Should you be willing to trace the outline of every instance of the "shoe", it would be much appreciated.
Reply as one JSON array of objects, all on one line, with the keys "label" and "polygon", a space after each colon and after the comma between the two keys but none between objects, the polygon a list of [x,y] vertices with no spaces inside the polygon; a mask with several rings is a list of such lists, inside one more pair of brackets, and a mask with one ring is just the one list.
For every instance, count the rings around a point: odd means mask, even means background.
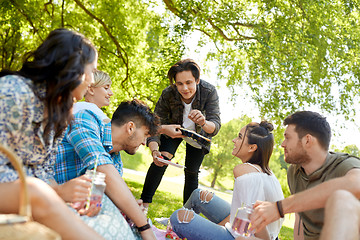
[{"label": "shoe", "polygon": [[155,222],[156,221],[161,224],[165,226],[167,226],[169,221],[169,218],[166,218],[163,217],[159,218],[155,218]]}]

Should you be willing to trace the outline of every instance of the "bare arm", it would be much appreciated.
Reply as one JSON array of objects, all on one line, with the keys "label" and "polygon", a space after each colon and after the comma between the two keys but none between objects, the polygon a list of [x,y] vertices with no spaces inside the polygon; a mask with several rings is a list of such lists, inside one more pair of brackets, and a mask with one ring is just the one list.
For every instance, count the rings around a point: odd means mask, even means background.
[{"label": "bare arm", "polygon": [[[105,192],[107,195],[121,211],[125,213],[135,224],[135,225],[139,227],[143,226],[147,224],[147,219],[140,208],[136,200],[127,186],[125,182],[113,165],[109,164],[98,166],[98,171],[102,172],[106,174],[106,187]],[[140,233],[144,239],[156,239],[151,229],[151,228]]]},{"label": "bare arm", "polygon": [[[342,177],[337,178],[327,181],[316,186],[310,189],[298,193],[290,196],[282,201],[283,210],[284,214],[288,213],[297,212],[301,212],[314,209],[320,208],[324,208],[327,200],[330,196],[334,192],[341,189],[346,190],[354,194],[358,198],[360,198],[360,169],[353,169],[349,171]],[[258,201],[254,206],[255,210],[251,217],[251,220],[254,228],[259,229],[259,230],[263,228],[268,224],[280,218],[276,205],[276,203]]]}]

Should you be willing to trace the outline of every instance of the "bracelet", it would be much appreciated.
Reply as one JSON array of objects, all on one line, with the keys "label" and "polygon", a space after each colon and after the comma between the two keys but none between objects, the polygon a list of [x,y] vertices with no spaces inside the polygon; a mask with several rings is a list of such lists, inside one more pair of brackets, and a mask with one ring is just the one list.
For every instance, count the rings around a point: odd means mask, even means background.
[{"label": "bracelet", "polygon": [[152,156],[155,151],[156,151],[160,152],[159,151],[158,149],[154,149],[153,151],[152,149]]},{"label": "bracelet", "polygon": [[284,218],[283,207],[282,209],[282,204],[281,200],[277,201],[276,203],[279,214],[281,218]]},{"label": "bracelet", "polygon": [[138,231],[138,232],[142,232],[152,227],[150,225],[149,223],[146,224],[140,227],[136,227]]},{"label": "bracelet", "polygon": [[206,119],[203,125],[200,126],[203,127],[206,125]]}]

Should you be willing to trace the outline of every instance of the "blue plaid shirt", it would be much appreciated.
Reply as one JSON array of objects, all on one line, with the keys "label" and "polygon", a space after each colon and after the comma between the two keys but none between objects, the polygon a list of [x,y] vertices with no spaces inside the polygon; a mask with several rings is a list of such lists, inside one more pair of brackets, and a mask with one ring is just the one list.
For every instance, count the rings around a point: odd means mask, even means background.
[{"label": "blue plaid shirt", "polygon": [[87,169],[93,169],[97,155],[98,157],[98,166],[105,164],[113,164],[122,177],[123,166],[120,153],[117,152],[109,154],[109,151],[113,149],[111,135],[111,123],[106,123],[102,121],[100,117],[90,110],[82,110],[74,114],[74,120],[72,126],[67,129],[65,136],[58,148],[55,167],[55,179],[60,184],[82,175],[86,172]]}]

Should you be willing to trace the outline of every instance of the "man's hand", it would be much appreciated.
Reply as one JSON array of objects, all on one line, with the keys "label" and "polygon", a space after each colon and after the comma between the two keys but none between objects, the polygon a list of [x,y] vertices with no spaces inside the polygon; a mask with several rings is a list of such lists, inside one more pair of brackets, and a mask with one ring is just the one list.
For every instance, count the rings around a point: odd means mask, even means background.
[{"label": "man's hand", "polygon": [[162,154],[157,150],[156,150],[152,152],[154,164],[160,167],[163,167],[164,165],[168,165],[164,163],[159,161],[157,158],[164,158],[160,155]]},{"label": "man's hand", "polygon": [[188,118],[194,122],[195,123],[201,126],[203,126],[204,125],[206,121],[205,116],[200,112],[202,111],[196,110],[191,110],[188,116]]},{"label": "man's hand", "polygon": [[161,125],[161,128],[160,133],[163,134],[164,134],[172,138],[182,138],[183,136],[180,130],[178,129],[182,126],[176,124],[172,124],[170,125]]},{"label": "man's hand", "polygon": [[273,222],[280,218],[280,216],[275,202],[267,202],[257,201],[254,205],[254,210],[250,217],[251,225],[251,230],[256,230],[256,232],[258,232],[265,228],[268,224]]},{"label": "man's hand", "polygon": [[66,202],[71,202],[71,203],[87,201],[86,200],[89,194],[91,186],[91,179],[88,178],[83,175],[82,176],[72,179],[68,181],[63,184],[56,186],[56,190],[59,196]]}]

